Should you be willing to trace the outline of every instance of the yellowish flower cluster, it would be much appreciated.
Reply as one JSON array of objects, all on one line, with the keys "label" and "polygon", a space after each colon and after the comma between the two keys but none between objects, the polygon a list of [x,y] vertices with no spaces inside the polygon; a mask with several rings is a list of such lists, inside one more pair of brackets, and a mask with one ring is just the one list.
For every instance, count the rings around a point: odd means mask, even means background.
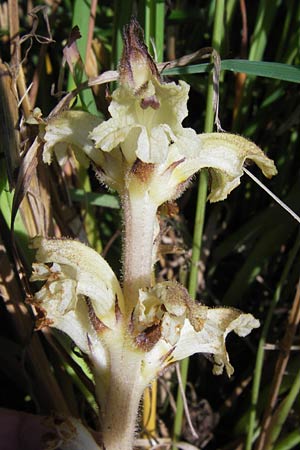
[{"label": "yellowish flower cluster", "polygon": [[[159,227],[156,215],[159,205],[179,197],[192,176],[203,168],[208,168],[211,180],[210,201],[223,200],[240,183],[245,159],[253,160],[261,169],[266,177],[276,174],[274,163],[254,144],[239,136],[225,133],[196,134],[194,130],[181,126],[188,113],[187,106],[189,87],[185,82],[164,82],[146,48],[137,22],[133,20],[126,29],[123,55],[120,66],[119,87],[114,91],[109,108],[111,118],[103,122],[87,113],[79,111],[66,111],[48,121],[41,134],[45,142],[43,158],[46,163],[50,163],[54,154],[62,165],[67,157],[67,147],[71,146],[77,159],[84,164],[91,162],[103,182],[121,195],[124,217],[124,277],[122,286],[105,260],[93,250],[77,241],[37,238],[32,245],[38,249],[32,279],[44,281],[44,285],[35,297],[35,304],[45,313],[44,323],[66,332],[90,359],[101,409],[105,449],[111,450],[131,448],[138,405],[144,388],[168,365],[195,353],[211,353],[214,358],[213,372],[221,375],[224,367],[229,377],[233,372],[225,346],[226,336],[232,331],[244,337],[260,324],[252,315],[228,308],[209,308],[192,301],[184,287],[175,282],[153,283],[152,274],[155,261]],[[118,425],[118,437],[113,437],[111,429]]]}]

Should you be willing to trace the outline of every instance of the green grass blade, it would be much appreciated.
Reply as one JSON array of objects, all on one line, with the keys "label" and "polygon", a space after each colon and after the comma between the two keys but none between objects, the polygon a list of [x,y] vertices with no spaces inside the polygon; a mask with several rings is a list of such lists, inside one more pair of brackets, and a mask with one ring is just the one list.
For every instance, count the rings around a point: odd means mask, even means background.
[{"label": "green grass blade", "polygon": [[221,70],[229,70],[235,72],[243,72],[249,75],[260,76],[268,78],[278,79],[279,80],[300,83],[300,67],[293,66],[291,65],[273,62],[252,61],[244,60],[227,60],[222,62],[221,66]]},{"label": "green grass blade", "polygon": [[[164,32],[165,12],[165,0],[151,0],[149,1],[143,1],[141,6],[139,10],[139,19],[144,28],[145,38],[145,42],[148,47],[150,54],[155,58],[157,62],[163,61],[164,47],[164,42],[165,36]],[[153,49],[152,40],[155,47]]]},{"label": "green grass blade", "polygon": [[[236,59],[230,59],[221,61],[221,71],[228,71],[244,73],[248,75],[258,76],[292,82],[296,83],[300,83],[300,67],[287,64],[272,62],[253,61]],[[169,69],[165,69],[163,73],[167,75],[182,75],[197,74],[207,72],[212,68],[211,64],[207,63],[202,64],[198,64]]]},{"label": "green grass blade", "polygon": [[[85,62],[87,55],[86,56],[89,30],[89,19],[91,12],[91,0],[83,1],[79,0],[75,0],[73,14],[72,27],[77,25],[79,28],[82,36],[76,43],[83,63]],[[101,252],[102,248],[98,225],[90,205],[87,201],[83,207],[84,223],[85,229],[89,243],[96,251]],[[80,92],[79,97],[83,108],[93,115],[99,115],[95,100],[91,89],[87,89]],[[74,74],[69,73],[68,86],[69,90],[78,85],[87,80],[87,76],[83,65],[78,71],[74,70]],[[79,168],[78,175],[80,185],[86,192],[90,192],[91,190],[90,180],[87,172],[85,169]]]},{"label": "green grass blade", "polygon": [[82,189],[70,189],[70,193],[72,201],[79,202],[88,202],[89,205],[110,208],[115,209],[119,209],[120,205],[118,199],[114,195],[108,194],[98,194],[91,192],[86,192]]},{"label": "green grass blade", "polygon": [[296,11],[294,9],[295,4],[295,0],[290,0],[288,5],[283,28],[280,41],[278,47],[276,51],[276,55],[275,60],[278,61],[282,60],[284,57],[284,48],[286,44],[288,38],[292,23],[293,19],[293,17]]},{"label": "green grass blade", "polygon": [[132,0],[115,0],[114,5],[114,12],[115,10],[114,18],[113,33],[114,31],[113,40],[113,44],[112,67],[115,70],[118,66],[119,62],[121,58],[123,47],[123,38],[122,40],[123,32],[123,27],[128,23],[129,23],[132,12]]},{"label": "green grass blade", "polygon": [[149,50],[150,50],[150,40],[151,34],[154,28],[154,18],[155,0],[151,0],[149,1],[145,0],[142,9],[143,19],[145,38],[145,42]]},{"label": "green grass blade", "polygon": [[[77,46],[82,59],[85,63],[86,57],[86,53],[88,36],[89,22],[90,13],[91,5],[91,0],[81,1],[83,0],[75,0],[73,14],[72,27],[78,25],[82,37],[76,41]],[[80,97],[82,102],[86,107],[87,111],[95,115],[99,115],[96,105],[93,94],[90,88],[80,93]],[[76,86],[77,86],[81,83],[87,79],[86,73],[82,73],[77,79],[73,79],[72,73],[69,73],[68,82],[68,91],[72,90]]]},{"label": "green grass blade", "polygon": [[156,2],[155,17],[155,24],[156,24],[155,28],[154,41],[156,49],[156,54],[157,62],[159,62],[163,61],[164,51],[164,39],[165,31],[164,26],[165,4],[164,0],[157,0]]},{"label": "green grass blade", "polygon": [[265,450],[272,450],[277,439],[280,433],[290,411],[295,401],[299,394],[300,390],[300,369],[296,376],[293,384],[290,391],[283,401],[282,401],[277,409],[274,414],[272,421],[272,427],[270,431],[268,443],[267,441],[265,445]]},{"label": "green grass blade", "polygon": [[260,0],[257,12],[256,23],[252,37],[252,41],[250,50],[249,55],[249,60],[262,60],[270,32],[277,10],[281,3],[281,0]]},{"label": "green grass blade", "polygon": [[[11,225],[12,207],[14,194],[14,190],[10,192],[7,169],[5,165],[4,159],[1,159],[0,164],[0,203],[1,213],[9,229]],[[29,262],[33,253],[32,251],[28,249],[28,242],[29,240],[27,231],[25,226],[22,220],[20,213],[18,212],[15,219],[14,226],[14,235],[17,242],[20,246],[27,257]]]},{"label": "green grass blade", "polygon": [[288,450],[297,448],[298,447],[296,446],[300,444],[300,430],[294,430],[294,431],[290,433],[279,441],[276,445],[275,444],[274,450]]}]

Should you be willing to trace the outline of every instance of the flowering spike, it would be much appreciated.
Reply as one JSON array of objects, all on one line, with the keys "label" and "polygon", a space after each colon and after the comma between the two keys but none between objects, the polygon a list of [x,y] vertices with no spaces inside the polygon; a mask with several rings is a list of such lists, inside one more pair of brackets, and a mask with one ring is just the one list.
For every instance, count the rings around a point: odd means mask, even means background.
[{"label": "flowering spike", "polygon": [[229,377],[233,372],[225,344],[227,335],[232,331],[244,337],[260,324],[252,315],[228,308],[212,308],[193,302],[185,288],[174,281],[155,283],[153,272],[160,235],[157,209],[163,203],[179,197],[195,173],[204,168],[209,170],[211,181],[210,201],[223,200],[240,182],[246,159],[255,162],[266,176],[270,177],[276,174],[275,164],[256,145],[241,137],[226,133],[197,134],[190,128],[183,128],[182,121],[188,115],[187,105],[189,86],[183,81],[167,83],[163,81],[143,41],[143,33],[136,20],[132,19],[124,32],[124,48],[119,68],[119,87],[113,92],[109,110],[111,117],[102,122],[86,113],[75,111],[64,112],[42,124],[40,136],[45,140],[43,159],[49,163],[54,152],[62,163],[66,157],[67,146],[71,145],[77,158],[92,161],[101,180],[120,193],[124,215],[123,280],[122,288],[112,270],[100,255],[82,244],[70,240],[36,239],[33,246],[38,249],[32,280],[45,281],[44,286],[36,293],[34,301],[45,316],[43,324],[53,326],[67,333],[84,353],[89,357],[95,380],[97,398],[101,406],[104,446],[108,450],[132,450],[136,416],[143,389],[168,365],[195,353],[211,353],[214,359],[213,373],[221,374],[225,368]]}]

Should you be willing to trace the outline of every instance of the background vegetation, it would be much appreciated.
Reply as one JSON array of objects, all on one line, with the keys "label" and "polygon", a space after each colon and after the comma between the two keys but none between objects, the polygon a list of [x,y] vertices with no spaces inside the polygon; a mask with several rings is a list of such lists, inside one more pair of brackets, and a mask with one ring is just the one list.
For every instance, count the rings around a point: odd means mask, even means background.
[{"label": "background vegetation", "polygon": [[[45,119],[63,94],[85,80],[109,69],[116,69],[122,49],[122,28],[134,13],[145,30],[145,39],[157,61],[169,61],[211,45],[220,52],[222,63],[219,91],[220,101],[219,119],[224,130],[241,134],[257,143],[276,163],[279,174],[271,181],[261,180],[299,215],[300,119],[300,3],[296,0],[134,1],[54,0],[32,2],[11,0],[0,4],[1,97],[0,186],[0,324],[0,406],[36,414],[65,413],[80,417],[92,428],[99,430],[90,374],[81,355],[64,336],[47,329],[34,332],[34,313],[26,306],[26,297],[33,295],[28,280],[33,255],[28,247],[29,238],[37,234],[74,237],[89,243],[106,257],[117,273],[119,269],[122,221],[117,197],[98,184],[92,171],[87,173],[70,158],[62,173],[55,161],[50,168],[43,165],[39,148],[30,155],[28,151],[37,132],[37,125],[28,124],[35,107],[39,107]],[[299,248],[300,242],[299,224],[245,174],[240,187],[225,201],[214,205],[204,203],[210,178],[204,171],[178,203],[160,210],[165,232],[156,275],[162,279],[176,278],[189,287],[191,295],[207,305],[231,305],[251,313],[261,321],[261,327],[244,340],[229,337],[229,351],[235,372],[232,378],[212,376],[210,357],[196,356],[181,367],[181,381],[187,384],[186,394],[190,418],[198,435],[193,435],[184,414],[175,370],[165,373],[158,382],[156,406],[153,393],[146,405],[150,410],[141,421],[142,437],[159,442],[183,441],[204,449],[285,449],[300,448],[300,351],[299,331],[300,305],[298,284],[300,268]],[[163,70],[166,78],[185,79],[191,86],[188,117],[184,123],[200,132],[213,130],[211,63],[195,61],[190,66]],[[97,86],[77,96],[73,106],[107,118],[110,89]],[[76,42],[83,62],[76,60],[68,66],[62,54],[74,25],[79,27],[82,37]],[[251,166],[249,170],[260,178],[260,174]],[[11,233],[11,213],[14,219],[14,231]]]}]

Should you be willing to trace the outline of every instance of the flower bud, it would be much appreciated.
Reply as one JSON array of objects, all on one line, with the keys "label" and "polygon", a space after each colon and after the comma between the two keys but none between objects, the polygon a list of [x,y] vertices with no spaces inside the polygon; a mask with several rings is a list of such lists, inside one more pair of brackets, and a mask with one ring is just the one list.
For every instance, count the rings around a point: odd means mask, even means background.
[{"label": "flower bud", "polygon": [[155,94],[155,89],[152,83],[153,78],[159,80],[160,78],[157,68],[149,53],[144,41],[143,31],[135,18],[132,18],[129,24],[125,27],[123,36],[124,42],[123,51],[119,69],[120,79],[121,86],[128,88],[136,96],[141,98],[140,106],[144,109],[150,106],[154,109],[158,109],[160,104]]}]

